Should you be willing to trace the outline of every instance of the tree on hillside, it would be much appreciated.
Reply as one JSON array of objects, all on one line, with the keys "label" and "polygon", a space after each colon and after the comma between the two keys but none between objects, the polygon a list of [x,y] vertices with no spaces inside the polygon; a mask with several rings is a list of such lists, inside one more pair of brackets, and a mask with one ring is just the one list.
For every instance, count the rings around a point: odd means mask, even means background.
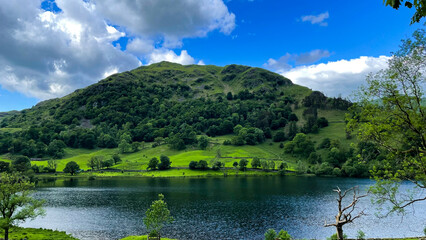
[{"label": "tree on hillside", "polygon": [[31,167],[31,163],[29,158],[25,156],[18,156],[12,161],[12,165],[15,170],[20,172],[24,172],[30,169]]},{"label": "tree on hillside", "polygon": [[404,0],[383,0],[383,1],[386,6],[390,6],[394,8],[395,9],[399,9],[399,8],[403,3],[405,7],[411,8],[410,9],[414,7],[416,11],[412,17],[411,20],[411,24],[418,22],[424,17],[426,16],[426,2],[423,0]]},{"label": "tree on hillside", "polygon": [[[356,214],[354,212],[356,205],[360,199],[368,195],[359,195],[358,187],[353,187],[343,192],[338,187],[332,191],[338,192],[338,198],[336,199],[338,203],[338,212],[335,218],[336,223],[327,224],[326,221],[324,227],[329,227],[333,226],[336,227],[337,235],[338,240],[344,240],[343,229],[344,224],[352,223],[356,219],[366,214],[362,210]],[[353,192],[353,196],[352,201],[348,205],[344,206],[344,199],[348,193]]]},{"label": "tree on hillside", "polygon": [[9,229],[14,226],[19,222],[23,222],[29,219],[33,219],[44,214],[42,207],[44,202],[36,200],[30,197],[34,185],[24,178],[14,174],[3,173],[0,178],[0,227],[5,231],[4,239],[9,240]]},{"label": "tree on hillside", "polygon": [[170,157],[164,156],[166,155],[161,155],[160,158],[160,164],[159,162],[158,167],[161,171],[162,170],[170,169],[171,167],[171,162],[169,158]]},{"label": "tree on hillside", "polygon": [[259,158],[258,157],[254,157],[251,162],[252,169],[253,168],[257,168],[261,166],[261,163]]},{"label": "tree on hillside", "polygon": [[74,175],[78,173],[79,170],[80,172],[80,167],[75,161],[71,161],[67,163],[64,169],[63,168],[64,173],[71,173],[69,174]]},{"label": "tree on hillside", "polygon": [[393,205],[389,212],[403,212],[404,208],[418,201],[426,200],[425,192],[399,199],[397,193],[400,180],[408,180],[414,183],[419,189],[426,189],[426,106],[424,100],[424,94],[426,63],[426,40],[425,31],[421,29],[414,32],[412,38],[403,40],[400,48],[388,62],[388,68],[368,77],[366,86],[360,88],[358,103],[351,107],[351,114],[347,116],[348,123],[347,129],[358,132],[358,137],[361,141],[370,142],[378,146],[381,153],[385,159],[377,163],[373,170],[373,174],[379,182],[372,190],[378,204],[389,202]]},{"label": "tree on hillside", "polygon": [[151,158],[148,164],[147,170],[156,170],[158,166],[159,161],[158,160],[155,156],[154,158]]},{"label": "tree on hillside", "polygon": [[164,226],[173,222],[174,218],[170,216],[170,212],[167,206],[167,204],[164,200],[164,195],[162,194],[158,195],[159,199],[157,200],[152,202],[152,204],[148,210],[146,211],[146,215],[143,221],[149,233],[148,237],[161,237],[161,231]]}]

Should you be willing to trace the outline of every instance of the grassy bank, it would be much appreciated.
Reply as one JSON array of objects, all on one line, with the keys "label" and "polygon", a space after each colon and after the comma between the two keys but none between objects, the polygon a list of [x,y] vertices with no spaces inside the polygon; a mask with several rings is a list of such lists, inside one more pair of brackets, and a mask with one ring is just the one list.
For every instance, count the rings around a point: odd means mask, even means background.
[{"label": "grassy bank", "polygon": [[67,178],[71,177],[78,178],[88,178],[92,177],[97,178],[124,177],[167,177],[217,177],[254,176],[270,176],[277,175],[277,172],[267,172],[256,170],[252,170],[242,171],[234,169],[229,169],[217,171],[209,170],[201,170],[179,169],[169,169],[171,170],[155,171],[133,172],[110,172],[106,171],[94,172],[84,172],[74,176],[70,176],[69,174],[60,173],[56,174],[44,174],[36,175],[40,178]]},{"label": "grassy bank", "polygon": [[[60,240],[77,240],[79,239],[73,237],[65,232],[60,231],[56,231],[48,229],[44,229],[26,228],[15,227],[15,228],[10,229],[9,235],[9,239],[12,240],[19,240],[23,239],[34,240]],[[3,239],[4,235],[4,231],[0,229],[0,239]]]},{"label": "grassy bank", "polygon": [[[142,235],[144,236],[129,236],[122,239],[120,240],[147,240],[147,235]],[[176,240],[178,239],[163,238],[163,237],[160,239],[165,240]]]}]

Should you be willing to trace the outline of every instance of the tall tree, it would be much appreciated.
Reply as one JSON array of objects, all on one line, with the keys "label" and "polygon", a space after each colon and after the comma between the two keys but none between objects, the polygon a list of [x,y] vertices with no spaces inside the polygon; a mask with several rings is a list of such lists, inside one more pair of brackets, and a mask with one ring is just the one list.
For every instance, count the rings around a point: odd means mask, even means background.
[{"label": "tall tree", "polygon": [[44,214],[44,210],[42,209],[43,201],[39,201],[34,199],[30,196],[32,192],[31,189],[35,186],[24,178],[15,174],[3,173],[0,178],[0,227],[5,231],[4,239],[9,240],[9,229],[18,223],[23,222],[29,219],[33,219]]},{"label": "tall tree", "polygon": [[360,140],[373,143],[380,147],[379,151],[387,157],[373,168],[373,174],[377,180],[382,180],[372,190],[376,197],[377,203],[381,204],[388,200],[393,206],[390,211],[403,212],[404,208],[418,201],[426,200],[425,192],[402,199],[397,199],[397,193],[400,180],[408,180],[414,183],[419,189],[426,189],[426,108],[424,94],[426,63],[426,40],[425,31],[421,29],[414,32],[412,38],[403,40],[400,48],[388,62],[388,68],[368,77],[366,86],[360,88],[358,103],[351,107],[351,113],[347,118],[348,122],[347,129],[357,132]]},{"label": "tall tree", "polygon": [[167,224],[171,223],[175,220],[174,219],[170,214],[170,212],[167,206],[167,204],[164,200],[164,195],[162,194],[158,195],[159,199],[157,200],[152,202],[152,204],[148,210],[146,212],[146,216],[143,220],[144,223],[146,227],[149,232],[149,236],[156,237],[161,237],[160,233],[163,227]]}]

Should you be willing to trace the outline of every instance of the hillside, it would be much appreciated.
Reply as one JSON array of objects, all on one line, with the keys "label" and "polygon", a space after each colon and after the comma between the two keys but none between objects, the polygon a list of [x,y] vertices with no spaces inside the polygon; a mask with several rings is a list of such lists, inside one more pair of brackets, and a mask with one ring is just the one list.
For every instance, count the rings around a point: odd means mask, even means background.
[{"label": "hillside", "polygon": [[[22,155],[32,158],[57,159],[61,170],[68,161],[75,160],[85,168],[86,162],[93,156],[102,156],[106,159],[117,153],[126,161],[106,166],[121,169],[145,169],[150,158],[157,157],[162,153],[172,157],[173,167],[187,167],[190,160],[213,160],[221,150],[223,156],[242,157],[255,157],[278,160],[287,159],[289,165],[295,167],[299,158],[305,162],[310,157],[308,165],[322,163],[321,158],[327,158],[330,150],[334,145],[315,150],[324,139],[329,142],[333,139],[342,145],[342,151],[349,151],[347,145],[354,140],[347,140],[344,130],[344,113],[351,103],[339,98],[328,98],[321,93],[292,83],[289,79],[264,69],[238,65],[229,65],[224,67],[192,65],[184,66],[175,63],[161,62],[122,73],[112,75],[84,89],[80,89],[65,97],[44,101],[31,108],[6,117],[0,122],[0,154],[5,154],[4,159]],[[290,149],[287,145],[299,133],[303,133],[302,144],[309,144],[308,148],[296,145]],[[347,158],[328,167],[341,167]],[[234,160],[225,158],[225,165],[231,167]],[[79,149],[85,150],[86,154],[78,154]],[[47,165],[47,161],[41,161],[37,164]],[[303,139],[304,134],[308,134],[309,138]],[[315,157],[310,156],[314,152]]]}]

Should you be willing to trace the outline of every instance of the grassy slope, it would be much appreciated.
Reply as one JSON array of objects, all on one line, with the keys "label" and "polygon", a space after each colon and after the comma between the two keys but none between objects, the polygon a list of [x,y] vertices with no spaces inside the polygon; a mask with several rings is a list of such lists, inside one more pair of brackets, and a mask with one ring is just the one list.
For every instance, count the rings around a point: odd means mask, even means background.
[{"label": "grassy slope", "polygon": [[[281,159],[288,163],[290,170],[294,170],[295,164],[299,159],[287,154],[283,154],[283,149],[279,148],[279,143],[274,143],[270,140],[255,146],[226,146],[222,144],[224,140],[230,139],[233,135],[227,135],[213,138],[212,137],[210,146],[205,150],[193,149],[187,149],[183,151],[179,151],[171,150],[166,144],[153,149],[148,143],[145,149],[135,153],[119,154],[123,162],[115,166],[116,169],[131,170],[145,170],[150,159],[154,157],[158,158],[162,155],[169,156],[172,162],[172,167],[188,167],[190,161],[206,160],[208,163],[215,158],[219,149],[222,157],[256,157],[270,159]],[[325,138],[339,139],[343,145],[349,147],[350,143],[354,142],[354,139],[347,140],[345,137],[344,126],[344,111],[328,110],[319,110],[319,116],[328,118],[330,122],[329,126],[320,130],[318,134],[309,134],[312,140],[318,144]],[[102,156],[106,159],[110,158],[113,154],[117,153],[117,149],[96,149],[92,150],[82,149],[66,149],[66,154],[64,158],[56,160],[58,164],[58,171],[62,171],[68,161],[74,161],[78,163],[82,169],[88,170],[87,161],[94,156]],[[181,170],[174,169],[168,171],[140,173],[125,173],[124,175],[158,176],[166,176],[164,177],[177,176],[224,175],[221,171],[217,172],[213,171],[203,171]],[[232,163],[240,159],[222,158],[227,167],[232,167]],[[33,164],[47,166],[47,161],[33,161]],[[123,175],[120,173],[105,173],[97,175],[108,176],[112,176]],[[230,170],[229,175],[234,175],[236,171]],[[276,167],[278,167],[280,160],[276,160]],[[248,174],[260,174],[257,172]],[[320,153],[324,154],[322,149]],[[252,167],[249,163],[248,167]]]},{"label": "grassy slope", "polygon": [[[288,163],[290,170],[294,170],[298,158],[283,153],[283,149],[279,148],[279,143],[274,143],[270,140],[255,146],[226,146],[222,144],[225,140],[230,139],[233,135],[228,135],[211,138],[211,145],[206,150],[192,149],[187,149],[183,151],[170,150],[166,144],[153,149],[150,144],[146,144],[146,148],[136,153],[120,154],[123,162],[115,166],[116,169],[131,170],[145,170],[150,159],[154,157],[158,158],[162,155],[169,156],[172,162],[172,167],[188,167],[190,161],[206,160],[209,164],[216,156],[219,150],[222,157],[255,157],[271,159],[281,159]],[[318,144],[325,138],[335,139],[339,139],[343,145],[348,147],[355,139],[346,140],[345,133],[344,111],[330,110],[319,110],[318,117],[326,117],[330,123],[328,127],[321,129],[318,134],[309,134],[312,140]],[[85,149],[73,149],[67,148],[65,158],[56,160],[58,164],[57,171],[62,171],[66,164],[71,161],[77,162],[83,170],[88,170],[87,161],[94,156],[102,156],[106,159],[110,159],[113,154],[117,153],[117,149],[95,149],[91,150]],[[159,176],[178,176],[223,175],[223,172],[205,171],[179,170],[172,170],[168,171],[143,173],[127,173],[128,175]],[[226,167],[232,167],[232,163],[240,159],[224,158],[220,160],[225,161]],[[303,109],[299,109],[295,111],[299,117],[301,126],[304,122],[301,114]],[[41,166],[47,166],[47,161],[34,161],[31,163]],[[114,176],[119,175],[122,173],[104,173],[103,176]],[[10,161],[4,156],[0,156],[0,161]],[[322,149],[320,152],[325,158],[325,153]],[[229,175],[236,174],[230,170]],[[277,168],[280,161],[276,161]],[[248,167],[252,167],[249,163]]]},{"label": "grassy slope", "polygon": [[[19,228],[12,228],[9,233],[9,240],[27,239],[31,240],[35,239],[40,240],[51,240],[55,239],[66,240],[77,240],[79,239],[73,237],[65,232],[51,230],[49,229],[43,229],[25,228],[21,228],[17,227]],[[0,236],[4,237],[4,231],[0,229]]]}]

